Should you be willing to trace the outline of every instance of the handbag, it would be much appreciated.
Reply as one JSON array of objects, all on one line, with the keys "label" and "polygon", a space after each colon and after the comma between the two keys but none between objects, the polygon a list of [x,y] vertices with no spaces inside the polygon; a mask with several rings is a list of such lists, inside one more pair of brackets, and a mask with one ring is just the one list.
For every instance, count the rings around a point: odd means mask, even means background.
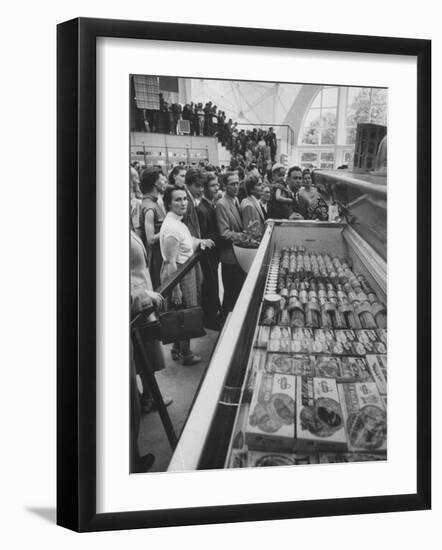
[{"label": "handbag", "polygon": [[196,338],[206,335],[203,325],[203,311],[201,307],[197,306],[184,309],[172,310],[160,314],[159,318],[160,324],[160,338],[163,344]]}]

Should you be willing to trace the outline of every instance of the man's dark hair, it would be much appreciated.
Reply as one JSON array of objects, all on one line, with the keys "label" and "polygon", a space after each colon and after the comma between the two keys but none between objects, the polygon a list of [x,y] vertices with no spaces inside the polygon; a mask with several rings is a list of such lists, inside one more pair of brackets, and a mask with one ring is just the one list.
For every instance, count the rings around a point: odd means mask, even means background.
[{"label": "man's dark hair", "polygon": [[196,169],[192,168],[193,169],[190,169],[186,172],[185,181],[186,186],[190,186],[194,184],[195,183],[202,183],[201,181],[202,177],[202,173],[200,169]]},{"label": "man's dark hair", "polygon": [[223,182],[224,184],[224,186],[228,184],[228,179],[233,176],[235,176],[238,174],[234,171],[227,171],[224,176]]},{"label": "man's dark hair", "polygon": [[212,181],[217,179],[217,175],[213,172],[209,171],[210,172],[205,172],[203,175],[203,185],[205,190],[206,190]]},{"label": "man's dark hair", "polygon": [[289,178],[291,173],[294,171],[298,171],[302,173],[301,174],[303,173],[302,169],[298,166],[293,166],[288,170],[287,177]]},{"label": "man's dark hair", "polygon": [[150,193],[154,190],[155,184],[158,180],[161,174],[161,170],[154,167],[151,167],[144,170],[141,175],[140,182],[140,189],[143,194]]}]

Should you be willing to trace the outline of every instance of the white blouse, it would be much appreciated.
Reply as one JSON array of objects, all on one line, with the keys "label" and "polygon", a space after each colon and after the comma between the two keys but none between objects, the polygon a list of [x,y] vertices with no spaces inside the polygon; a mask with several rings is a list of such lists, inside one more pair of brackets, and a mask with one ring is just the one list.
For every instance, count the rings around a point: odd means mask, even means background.
[{"label": "white blouse", "polygon": [[182,218],[171,211],[169,211],[166,216],[161,226],[159,239],[161,252],[163,261],[166,261],[165,250],[165,240],[169,237],[175,238],[179,244],[179,248],[178,255],[175,261],[180,264],[184,263],[193,255],[194,249],[193,245],[194,241],[187,226],[182,222]]}]

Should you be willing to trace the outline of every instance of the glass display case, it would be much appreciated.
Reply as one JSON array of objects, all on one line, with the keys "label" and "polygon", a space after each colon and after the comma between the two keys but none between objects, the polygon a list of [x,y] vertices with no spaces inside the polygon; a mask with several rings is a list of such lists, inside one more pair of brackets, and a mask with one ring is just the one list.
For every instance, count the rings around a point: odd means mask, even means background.
[{"label": "glass display case", "polygon": [[[340,206],[342,222],[270,220],[234,310],[228,318],[220,335],[205,376],[170,463],[168,471],[318,462],[386,459],[386,422],[387,378],[386,355],[387,338],[385,305],[387,300],[386,227],[386,183],[375,182],[336,172],[318,171],[315,183]],[[250,418],[252,406],[256,408],[260,384],[273,383],[269,377],[278,375],[283,374],[296,378],[291,397],[282,397],[281,381],[277,400],[262,414],[267,420],[279,406],[280,423],[292,424],[297,435],[271,439],[268,433],[275,434],[275,425],[264,427],[265,438],[254,437]],[[326,406],[310,408],[316,415],[316,437],[300,438],[301,430],[309,421],[304,410],[302,423],[296,424],[299,419],[297,408],[305,399],[303,392],[322,378],[335,393],[334,398],[345,405],[338,411]],[[365,410],[365,417],[356,410],[350,434],[349,423],[351,403],[355,403],[364,383],[363,391],[369,394],[361,397],[376,406]],[[352,349],[347,353],[341,351],[346,333],[354,342],[347,343]],[[345,382],[351,383],[352,399],[347,398]],[[300,319],[295,319],[296,303],[301,304]],[[324,432],[325,414],[332,428]],[[277,331],[277,338],[271,338],[272,330]]]}]

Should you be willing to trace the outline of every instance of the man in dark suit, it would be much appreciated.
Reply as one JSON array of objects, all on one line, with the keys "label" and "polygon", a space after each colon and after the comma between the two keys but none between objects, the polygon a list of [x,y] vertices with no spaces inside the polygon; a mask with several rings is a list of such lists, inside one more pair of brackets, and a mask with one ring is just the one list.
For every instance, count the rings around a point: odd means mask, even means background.
[{"label": "man in dark suit", "polygon": [[218,270],[219,262],[219,253],[218,248],[220,240],[217,223],[215,210],[214,201],[218,194],[219,186],[217,177],[214,172],[207,172],[203,177],[203,185],[204,189],[202,198],[196,209],[202,238],[208,238],[214,241],[216,246],[209,250],[207,250],[201,260],[201,265],[203,273],[202,298],[202,306],[204,313],[205,327],[215,330],[220,330],[222,321],[221,305],[219,298]]},{"label": "man in dark suit", "polygon": [[198,238],[202,237],[201,236],[200,226],[196,209],[201,200],[203,189],[202,174],[199,169],[190,169],[186,172],[185,179],[185,188],[188,199],[187,209],[182,221],[187,225],[192,236]]},{"label": "man in dark suit", "polygon": [[232,243],[240,237],[243,227],[239,203],[237,197],[239,185],[239,175],[235,172],[227,172],[224,179],[225,193],[224,197],[219,200],[216,205],[216,214],[218,229],[220,236],[220,258],[222,266],[222,278],[224,290],[224,294],[222,306],[225,314],[233,310],[235,304],[241,290],[245,278],[245,274],[238,263],[233,248]]}]

